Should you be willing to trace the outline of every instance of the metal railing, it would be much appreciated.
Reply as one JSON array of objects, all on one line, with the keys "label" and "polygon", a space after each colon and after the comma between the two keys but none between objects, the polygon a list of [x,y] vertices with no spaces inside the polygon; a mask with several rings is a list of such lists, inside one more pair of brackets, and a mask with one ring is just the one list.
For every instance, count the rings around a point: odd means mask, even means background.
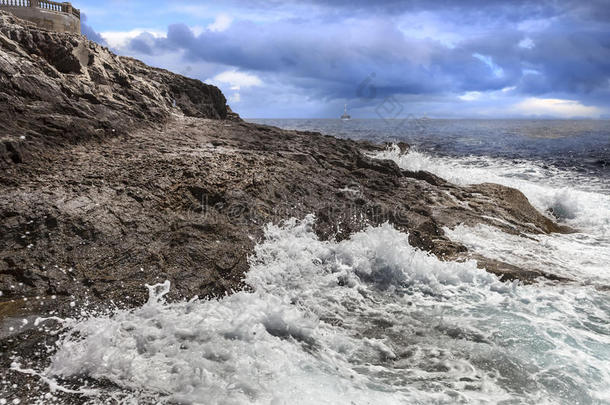
[{"label": "metal railing", "polygon": [[51,11],[59,12],[73,15],[80,19],[80,10],[76,9],[69,3],[62,3],[49,0],[0,0],[0,6],[19,7],[33,7]]}]

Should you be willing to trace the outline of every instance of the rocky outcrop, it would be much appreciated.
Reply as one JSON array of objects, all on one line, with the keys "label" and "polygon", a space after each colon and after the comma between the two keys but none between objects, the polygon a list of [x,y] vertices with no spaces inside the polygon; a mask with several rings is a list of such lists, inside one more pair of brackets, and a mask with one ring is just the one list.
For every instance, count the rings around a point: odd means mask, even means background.
[{"label": "rocky outcrop", "polygon": [[[322,239],[343,239],[367,226],[388,222],[409,234],[409,242],[446,260],[477,259],[482,267],[507,279],[519,279],[529,283],[539,277],[556,278],[534,269],[523,269],[480,256],[471,256],[465,247],[447,238],[442,228],[485,223],[515,234],[570,232],[534,209],[520,191],[493,184],[459,187],[427,172],[402,171],[394,162],[370,157],[386,146],[340,139],[311,132],[288,131],[244,122],[229,109],[221,92],[215,87],[116,55],[80,36],[45,31],[0,12],[0,238],[0,326],[19,316],[73,313],[72,303],[107,307],[109,302],[121,306],[137,306],[146,299],[145,285],[169,279],[173,286],[171,299],[221,295],[239,288],[255,244],[262,238],[263,224],[314,213],[317,217],[316,231]],[[45,356],[32,348],[53,337],[22,326],[17,340],[0,328],[0,353],[38,354],[43,364]],[[7,370],[11,357],[0,354],[0,366]],[[12,374],[4,380],[21,384],[23,375]],[[401,144],[401,151],[408,152],[408,145]]]},{"label": "rocky outcrop", "polygon": [[[3,231],[0,239],[5,248],[0,251],[0,288],[7,298],[38,295],[122,301],[135,306],[145,298],[144,284],[170,278],[175,296],[218,295],[240,287],[240,281],[248,267],[247,258],[256,242],[262,237],[262,225],[312,213],[317,215],[316,231],[322,239],[343,239],[367,226],[389,222],[410,234],[410,243],[445,259],[468,258],[465,247],[446,238],[442,230],[444,226],[485,223],[512,233],[538,233],[564,230],[534,209],[519,191],[498,185],[458,187],[428,173],[402,172],[393,161],[371,159],[364,150],[375,147],[353,141],[336,139],[315,133],[288,131],[240,122],[200,119],[185,116],[173,118],[166,123],[132,132],[129,137],[58,148],[44,166],[34,163],[13,165],[0,179],[4,198],[0,203]],[[508,278],[531,280],[543,274],[531,270],[519,272],[506,265]],[[502,275],[502,265],[494,262],[493,271]]]},{"label": "rocky outcrop", "polygon": [[[427,172],[404,172],[394,162],[372,158],[369,154],[386,146],[338,139],[311,132],[285,131],[272,127],[244,123],[230,110],[222,93],[215,87],[114,54],[81,36],[46,31],[0,12],[0,69],[1,175],[0,289],[3,301],[26,296],[50,296],[122,300],[128,305],[137,305],[144,297],[143,285],[163,279],[173,280],[175,296],[223,294],[240,286],[252,248],[261,237],[263,224],[316,213],[319,237],[343,239],[366,226],[388,221],[409,234],[411,243],[444,259],[461,259],[469,257],[465,247],[448,239],[441,228],[485,223],[515,234],[570,231],[535,210],[520,191],[493,184],[459,187]],[[506,264],[506,277],[529,281],[543,274],[531,268],[521,272]],[[502,263],[488,261],[490,271],[503,275]],[[400,144],[401,151],[408,152],[408,145]]]},{"label": "rocky outcrop", "polygon": [[[3,132],[0,153],[2,160],[0,215],[1,222],[0,285],[3,301],[26,296],[55,296],[104,301],[110,298],[134,306],[144,299],[143,285],[163,279],[173,280],[175,296],[216,295],[239,288],[252,248],[261,237],[263,224],[316,213],[319,237],[343,239],[366,226],[388,221],[409,234],[411,243],[444,259],[468,258],[467,248],[446,238],[442,227],[485,223],[515,234],[568,231],[534,209],[520,191],[493,184],[459,187],[427,172],[403,172],[394,162],[371,158],[369,154],[386,146],[340,139],[309,132],[285,131],[276,128],[245,123],[230,111],[221,92],[215,87],[114,54],[80,36],[46,31],[0,12],[0,120]],[[521,271],[506,265],[506,277],[531,280],[544,274],[531,269]],[[502,263],[488,261],[490,270],[503,275]],[[399,145],[407,153],[408,144]]]},{"label": "rocky outcrop", "polygon": [[151,68],[134,59],[114,55],[108,49],[77,35],[44,30],[0,10],[0,156],[0,165],[23,162],[35,155],[39,158],[46,156],[49,149],[58,146],[126,134],[144,124],[164,122],[173,112],[201,118],[223,119],[227,117],[226,100],[218,88],[160,69]]}]

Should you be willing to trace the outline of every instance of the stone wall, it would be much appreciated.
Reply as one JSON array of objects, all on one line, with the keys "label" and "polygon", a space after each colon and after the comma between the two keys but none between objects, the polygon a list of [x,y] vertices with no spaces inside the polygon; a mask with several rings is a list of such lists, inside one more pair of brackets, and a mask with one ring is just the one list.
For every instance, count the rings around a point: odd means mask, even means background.
[{"label": "stone wall", "polygon": [[81,33],[80,16],[79,10],[72,7],[71,3],[59,3],[43,0],[0,0],[0,10],[11,12],[16,16],[25,20],[33,22],[39,27],[58,32]]}]

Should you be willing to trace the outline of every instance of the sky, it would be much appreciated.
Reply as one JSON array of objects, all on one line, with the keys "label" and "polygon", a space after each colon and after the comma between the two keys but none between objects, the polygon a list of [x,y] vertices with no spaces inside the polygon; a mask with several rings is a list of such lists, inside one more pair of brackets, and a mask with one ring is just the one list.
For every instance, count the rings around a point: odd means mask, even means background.
[{"label": "sky", "polygon": [[91,39],[106,45],[118,54],[136,57],[153,66],[160,67],[219,86],[233,109],[245,118],[335,118],[341,115],[346,103],[351,116],[361,118],[402,118],[423,116],[446,118],[610,118],[610,0],[485,0],[349,0],[264,0],[187,1],[179,0],[73,0],[73,4],[84,13],[83,33]]}]

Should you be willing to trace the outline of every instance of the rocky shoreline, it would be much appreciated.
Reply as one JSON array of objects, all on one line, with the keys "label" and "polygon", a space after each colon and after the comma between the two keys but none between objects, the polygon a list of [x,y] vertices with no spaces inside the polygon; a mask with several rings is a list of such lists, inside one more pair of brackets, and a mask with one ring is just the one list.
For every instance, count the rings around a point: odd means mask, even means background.
[{"label": "rocky shoreline", "polygon": [[520,191],[491,183],[465,187],[453,185],[427,172],[402,171],[393,161],[371,158],[387,146],[339,139],[312,132],[289,131],[243,122],[227,105],[224,97],[218,88],[117,55],[79,35],[48,32],[0,11],[0,193],[0,361],[3,377],[8,381],[37,380],[8,370],[14,356],[24,356],[44,364],[45,353],[33,354],[49,337],[32,326],[13,329],[15,319],[52,315],[69,316],[86,304],[92,307],[132,307],[143,304],[148,294],[144,286],[166,280],[172,281],[171,299],[220,296],[240,288],[254,245],[261,240],[264,224],[315,213],[317,234],[323,239],[344,239],[368,226],[389,222],[409,235],[409,243],[446,260],[477,259],[481,267],[506,279],[533,283],[537,278],[560,279],[533,269],[523,269],[474,254],[446,237],[441,228],[485,223],[516,235],[572,231],[535,210]]}]

